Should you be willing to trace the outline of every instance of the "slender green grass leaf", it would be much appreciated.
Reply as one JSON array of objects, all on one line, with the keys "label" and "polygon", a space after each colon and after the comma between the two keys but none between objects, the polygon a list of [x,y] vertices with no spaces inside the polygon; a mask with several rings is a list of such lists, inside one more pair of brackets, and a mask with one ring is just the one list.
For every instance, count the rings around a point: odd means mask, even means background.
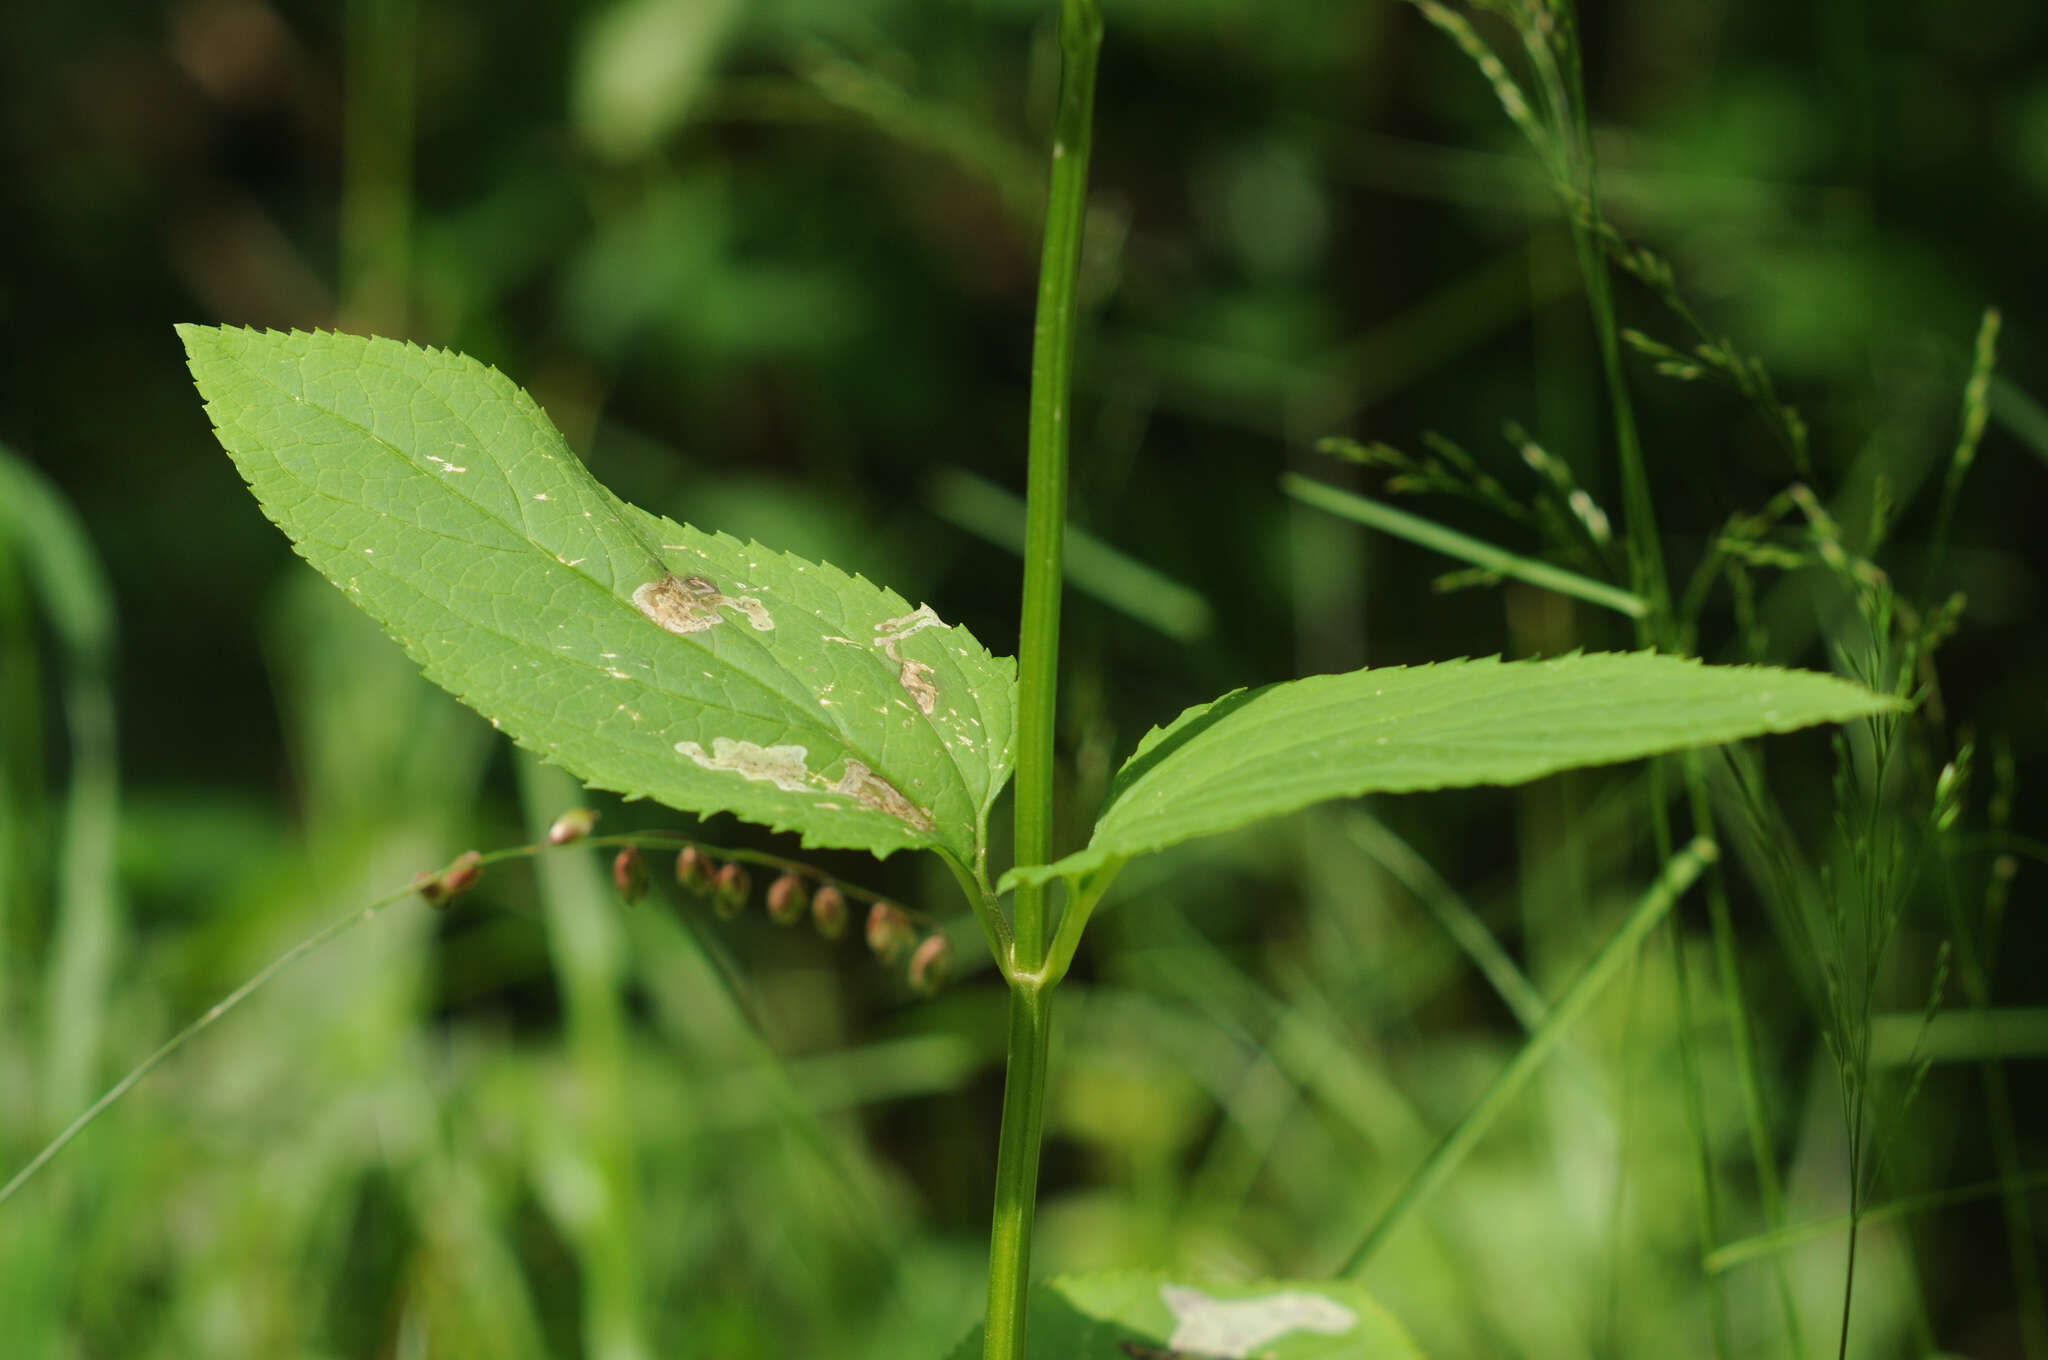
[{"label": "slender green grass leaf", "polygon": [[1515,554],[1432,521],[1289,472],[1282,477],[1282,488],[1299,501],[1467,562],[1479,568],[1608,608],[1631,618],[1645,617],[1649,608],[1640,596],[1535,558]]},{"label": "slender green grass leaf", "polygon": [[[115,636],[113,593],[82,524],[62,494],[24,459],[0,445],[0,553],[18,552],[58,643],[71,770],[64,801],[59,897],[44,993],[47,1058],[44,1095],[52,1110],[75,1106],[87,1098],[103,1035],[103,1016],[120,926],[114,865],[119,806],[116,713],[112,677]],[[0,880],[0,937],[6,929],[6,883]]]},{"label": "slender green grass leaf", "polygon": [[702,814],[721,811],[802,835],[805,845],[867,849],[933,848],[965,868],[979,866],[987,811],[1010,771],[1014,663],[993,658],[966,632],[855,575],[651,515],[620,502],[592,478],[533,400],[498,372],[464,356],[375,338],[182,326],[192,370],[221,440],[264,508],[308,560],[383,625],[430,677],[538,754],[596,786]]},{"label": "slender green grass leaf", "polygon": [[[1032,1290],[1025,1360],[1240,1360],[1254,1356],[1275,1360],[1420,1360],[1421,1354],[1400,1324],[1360,1286],[1342,1281],[1202,1284],[1155,1272],[1114,1271],[1057,1277]],[[978,1328],[953,1351],[951,1360],[974,1360],[983,1354],[982,1331]]]},{"label": "slender green grass leaf", "polygon": [[1615,762],[1862,716],[1896,707],[1897,701],[1832,676],[1774,668],[1716,667],[1653,653],[1576,655],[1541,661],[1466,660],[1320,676],[1229,693],[1148,734],[1115,779],[1088,847],[1046,867],[1011,871],[1003,886],[1023,879],[1080,878],[1130,858],[1333,799],[1461,786],[1519,783],[1572,767]]},{"label": "slender green grass leaf", "polygon": [[[1071,524],[1064,532],[1063,571],[1069,586],[1180,642],[1195,642],[1207,637],[1214,617],[1207,600],[1196,591]],[[1025,502],[1009,492],[959,469],[941,468],[928,483],[927,500],[938,517],[1021,556],[1025,546]]]},{"label": "slender green grass leaf", "polygon": [[2048,1189],[2048,1170],[2017,1176],[1913,1195],[1863,1210],[1854,1218],[1846,1214],[1786,1227],[1731,1243],[1707,1253],[1702,1265],[1709,1274],[1723,1273],[1762,1257],[1775,1255],[1793,1247],[1849,1232],[1853,1226],[1866,1227],[1994,1198]]},{"label": "slender green grass leaf", "polygon": [[1910,1067],[1920,1062],[2009,1061],[2048,1057],[2048,1007],[2017,1007],[1997,1010],[1950,1010],[1928,1015],[1922,1012],[1884,1013],[1872,1017],[1869,1044],[1872,1065]]}]

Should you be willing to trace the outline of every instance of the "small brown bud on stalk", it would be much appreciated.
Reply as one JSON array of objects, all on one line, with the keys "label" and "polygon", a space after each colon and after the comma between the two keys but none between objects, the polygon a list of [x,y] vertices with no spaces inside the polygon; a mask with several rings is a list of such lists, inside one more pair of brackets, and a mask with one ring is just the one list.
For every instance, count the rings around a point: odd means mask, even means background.
[{"label": "small brown bud on stalk", "polygon": [[463,853],[438,873],[422,873],[415,878],[414,887],[431,907],[440,908],[453,898],[472,889],[481,876],[481,857],[479,852],[472,850]]},{"label": "small brown bud on stalk", "polygon": [[592,832],[597,820],[597,812],[586,808],[576,808],[566,812],[554,820],[547,833],[547,842],[552,846],[563,846],[585,838]]},{"label": "small brown bud on stalk", "polygon": [[792,925],[804,917],[810,905],[810,893],[805,881],[794,873],[784,873],[771,884],[767,892],[766,903],[768,914],[775,923],[786,926]]},{"label": "small brown bud on stalk", "polygon": [[892,964],[916,943],[916,935],[907,917],[901,909],[889,903],[876,903],[871,909],[866,922],[866,940],[871,951],[885,964]]},{"label": "small brown bud on stalk", "polygon": [[683,888],[694,894],[701,895],[710,890],[715,870],[714,863],[695,846],[686,846],[678,854],[675,869],[676,882]]},{"label": "small brown bud on stalk", "polygon": [[843,895],[835,885],[827,884],[820,887],[812,899],[811,908],[814,925],[821,936],[829,940],[837,940],[845,934],[849,918],[847,903]]},{"label": "small brown bud on stalk", "polygon": [[750,879],[745,870],[737,863],[729,862],[719,868],[714,876],[712,889],[714,909],[721,918],[729,919],[738,915],[744,908],[750,893]]},{"label": "small brown bud on stalk", "polygon": [[636,847],[628,846],[618,852],[612,863],[612,880],[619,895],[627,905],[633,905],[644,897],[648,888],[649,876],[644,860]]},{"label": "small brown bud on stalk", "polygon": [[924,996],[931,996],[941,989],[949,978],[951,966],[951,948],[947,937],[935,934],[926,938],[918,945],[909,965],[909,981],[913,990]]}]

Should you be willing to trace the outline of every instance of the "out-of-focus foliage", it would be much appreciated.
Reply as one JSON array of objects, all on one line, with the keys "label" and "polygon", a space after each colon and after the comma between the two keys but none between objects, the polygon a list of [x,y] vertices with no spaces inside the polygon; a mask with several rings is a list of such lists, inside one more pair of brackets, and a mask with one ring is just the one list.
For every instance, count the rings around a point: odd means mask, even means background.
[{"label": "out-of-focus foliage", "polygon": [[[468,0],[85,0],[0,7],[1,434],[70,501],[108,580],[121,799],[97,803],[77,656],[22,540],[0,540],[0,1175],[15,1168],[89,1096],[291,941],[455,853],[536,836],[578,791],[523,764],[288,552],[209,437],[171,323],[370,329],[465,350],[521,376],[606,484],[651,511],[855,569],[1012,650],[1018,577],[1001,518],[1020,480],[1036,211],[1057,49],[1037,0],[485,5]],[[1722,778],[1732,931],[1691,899],[1362,1280],[1434,1356],[1663,1354],[1719,1311],[1732,1354],[1833,1351],[1846,1239],[1825,1231],[1771,1255],[1744,1088],[1755,1091],[1783,1222],[1825,1221],[1848,1206],[1826,960],[1809,946],[1862,884],[1892,884],[1902,916],[1871,995],[1871,1066],[1898,1100],[1944,938],[1952,1010],[1915,1099],[1887,1120],[1873,1203],[2005,1180],[2010,1191],[1869,1222],[1860,1237],[1853,1353],[2027,1354],[2046,1203],[2013,1183],[2048,1168],[2041,896],[2048,638],[2040,623],[2048,422],[2037,259],[2048,213],[2048,14],[2031,2],[1664,0],[1587,6],[1580,24],[1606,220],[1660,256],[1709,328],[1762,361],[1811,428],[1811,478],[1835,538],[1792,502],[1781,430],[1728,385],[1629,369],[1666,551],[1682,571],[1721,548],[1743,571],[1708,597],[1697,646],[1708,659],[1861,666],[1873,636],[1852,584],[1866,555],[1915,602],[1966,595],[1957,630],[1919,678],[1953,747],[1877,770],[1860,730],[1843,748],[1865,829],[1906,811],[1967,739],[1943,831],[1844,840],[1823,739],[1769,749],[1770,814],[1803,856],[1783,865],[1745,846],[1741,777]],[[0,1336],[20,1355],[943,1355],[979,1314],[1002,1036],[1000,993],[972,973],[924,1003],[854,946],[650,899],[626,912],[575,850],[530,869],[497,867],[446,916],[399,909],[312,959],[149,1080],[0,1212]],[[1633,646],[1629,620],[1525,587],[1432,591],[1449,562],[1283,497],[1283,470],[1390,490],[1311,451],[1327,435],[1418,449],[1436,431],[1531,517],[1457,495],[1403,502],[1513,553],[1541,554],[1556,473],[1619,518],[1612,426],[1568,232],[1545,175],[1463,53],[1392,0],[1108,0],[1071,508],[1104,551],[1066,605],[1063,753],[1077,819],[1150,725],[1230,687],[1370,664]],[[1244,1280],[1326,1274],[1488,1084],[1655,870],[1641,769],[1320,813],[1134,865],[1100,913],[1062,1005],[1038,1250],[1048,1272],[1130,1265]],[[1971,338],[1987,303],[2005,313],[1983,444],[1940,528]],[[943,914],[956,889],[930,865],[826,856],[826,867]],[[1683,353],[1697,340],[1648,290],[1618,277],[1620,321]],[[673,822],[646,805],[604,805],[606,830]],[[1735,1018],[1758,1040],[1748,1083]]]}]

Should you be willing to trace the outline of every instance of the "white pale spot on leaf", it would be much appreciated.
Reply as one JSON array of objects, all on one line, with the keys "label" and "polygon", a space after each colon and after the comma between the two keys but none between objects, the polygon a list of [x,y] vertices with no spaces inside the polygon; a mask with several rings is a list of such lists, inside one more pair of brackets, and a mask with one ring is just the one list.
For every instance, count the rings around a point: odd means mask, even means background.
[{"label": "white pale spot on leaf", "polygon": [[931,831],[934,825],[928,813],[905,797],[899,789],[860,760],[849,757],[839,778],[830,782],[807,766],[808,748],[794,744],[763,746],[750,741],[717,737],[709,754],[698,741],[675,742],[675,750],[707,770],[734,773],[750,780],[772,783],[784,791],[798,793],[819,791],[849,796],[867,810],[882,812],[919,831]]},{"label": "white pale spot on leaf", "polygon": [[748,741],[720,737],[714,739],[711,753],[707,755],[699,743],[692,741],[676,742],[675,749],[706,769],[740,774],[750,780],[770,782],[788,792],[809,792],[813,778],[806,765],[807,749],[799,744],[764,746]]},{"label": "white pale spot on leaf", "polygon": [[719,610],[726,607],[741,612],[756,631],[771,631],[775,626],[771,615],[757,598],[728,596],[710,579],[697,575],[682,577],[669,573],[636,589],[631,600],[643,615],[667,631],[684,635],[702,632],[725,622]]},{"label": "white pale spot on leaf", "polygon": [[1338,1336],[1358,1326],[1356,1312],[1323,1296],[1292,1290],[1252,1299],[1216,1300],[1195,1288],[1167,1283],[1160,1287],[1161,1298],[1177,1322],[1168,1344],[1172,1349],[1232,1360],[1246,1360],[1254,1350],[1294,1331],[1308,1331]]}]

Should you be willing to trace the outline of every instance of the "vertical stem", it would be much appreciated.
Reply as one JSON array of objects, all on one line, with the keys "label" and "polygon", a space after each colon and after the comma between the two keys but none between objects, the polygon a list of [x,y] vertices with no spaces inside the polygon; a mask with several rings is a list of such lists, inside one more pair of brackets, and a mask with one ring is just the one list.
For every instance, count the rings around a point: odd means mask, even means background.
[{"label": "vertical stem", "polygon": [[[1068,453],[1067,410],[1071,380],[1077,282],[1090,151],[1094,78],[1102,30],[1098,0],[1062,0],[1059,34],[1063,60],[1034,338],[1030,402],[1024,578],[1019,654],[1019,706],[1015,814],[1016,861],[1021,865],[1045,864],[1051,852],[1054,732]],[[1020,886],[1014,902],[1014,962],[1023,972],[1037,968],[1045,949],[1045,889]]]},{"label": "vertical stem", "polygon": [[[1853,1302],[1853,1284],[1856,1266],[1856,1255],[1861,1215],[1852,1209],[1848,1231],[1847,1257],[1845,1267],[1842,1309],[1839,1333],[1838,1360],[1845,1360],[1848,1354]],[[1855,1196],[1852,1186],[1852,1201]]]},{"label": "vertical stem", "polygon": [[[1068,425],[1078,276],[1091,145],[1094,83],[1102,30],[1099,0],[1061,0],[1059,31],[1062,62],[1033,348],[1029,422],[1024,584],[1020,623],[1018,755],[1015,806],[1015,857],[1020,866],[1047,863],[1052,850],[1054,737],[1067,473]],[[1014,894],[1009,967],[1011,1024],[990,1250],[985,1360],[1017,1360],[1023,1354],[1032,1229],[1046,1087],[1051,985],[1043,974],[1047,946],[1046,891],[1028,884]]]},{"label": "vertical stem", "polygon": [[990,1251],[988,1307],[983,1360],[1019,1360],[1023,1353],[1032,1233],[1044,1108],[1052,989],[1020,981],[1011,990],[1008,1058]]}]

